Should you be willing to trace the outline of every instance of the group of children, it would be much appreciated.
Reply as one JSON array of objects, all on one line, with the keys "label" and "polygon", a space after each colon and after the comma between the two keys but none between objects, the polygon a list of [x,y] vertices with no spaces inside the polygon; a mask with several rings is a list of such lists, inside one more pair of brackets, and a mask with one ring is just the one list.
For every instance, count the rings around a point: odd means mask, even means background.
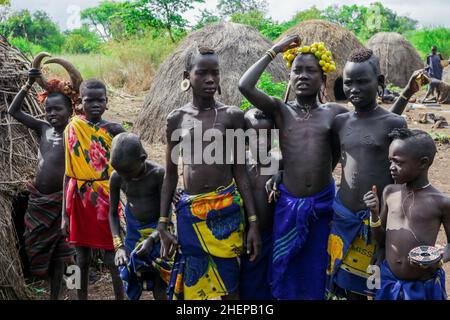
[{"label": "group of children", "polygon": [[[320,56],[315,51],[327,51],[323,43],[296,49],[300,44],[299,36],[289,36],[276,44],[241,77],[238,90],[256,107],[244,113],[237,107],[225,105],[214,98],[221,92],[219,58],[212,48],[199,47],[187,57],[181,90],[192,91],[192,101],[168,115],[166,129],[166,169],[147,159],[147,154],[137,136],[102,118],[107,106],[106,86],[96,79],[81,82],[70,63],[63,61],[71,73],[71,82],[45,81],[37,67],[30,70],[28,82],[18,94],[9,109],[11,115],[40,135],[39,164],[35,180],[30,186],[30,199],[25,236],[33,274],[51,276],[51,298],[58,298],[65,263],[71,263],[76,250],[76,261],[81,271],[81,286],[78,291],[78,299],[87,299],[88,278],[92,249],[103,249],[105,264],[110,268],[116,299],[139,299],[143,289],[152,289],[155,299],[310,299],[319,300],[328,298],[365,299],[370,296],[380,299],[446,299],[444,273],[440,266],[450,258],[448,245],[440,261],[428,267],[414,265],[407,259],[411,249],[421,245],[434,246],[441,223],[450,239],[450,199],[431,186],[426,175],[436,152],[434,142],[426,132],[406,129],[406,121],[400,116],[411,96],[419,90],[415,74],[389,112],[377,104],[378,93],[384,91],[384,77],[381,73],[378,59],[371,50],[363,49],[352,53],[344,69],[344,92],[356,110],[350,111],[337,103],[322,103],[320,92],[332,67],[331,54]],[[215,143],[216,152],[222,159],[213,163],[189,160],[204,154],[211,141],[196,141],[195,131],[200,122],[203,132],[212,129],[217,137],[225,137],[227,130],[257,130],[248,143],[253,164],[238,162],[238,143],[230,153],[225,144]],[[293,53],[289,85],[296,98],[291,101],[283,101],[256,89],[258,79],[276,55],[288,51]],[[37,79],[45,91],[46,121],[37,120],[21,111],[20,107],[28,91]],[[282,166],[279,183],[263,172],[271,161],[278,161],[271,153],[271,137],[259,132],[278,128]],[[368,286],[369,265],[381,266],[381,288],[374,290]],[[341,185],[337,193],[332,173],[339,162],[342,167]],[[200,143],[201,150],[179,148],[181,142]],[[180,157],[182,165],[183,189],[177,191]],[[276,203],[269,200],[267,186],[279,195]],[[72,116],[74,106],[81,102],[83,114]],[[127,197],[124,211],[121,202],[121,192]],[[125,236],[121,226],[121,220],[126,220]]]}]

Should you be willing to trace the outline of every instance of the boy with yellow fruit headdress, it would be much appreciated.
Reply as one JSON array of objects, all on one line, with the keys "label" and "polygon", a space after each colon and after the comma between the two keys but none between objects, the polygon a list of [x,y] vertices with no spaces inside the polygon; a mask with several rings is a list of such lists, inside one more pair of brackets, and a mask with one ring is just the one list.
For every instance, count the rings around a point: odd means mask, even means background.
[{"label": "boy with yellow fruit headdress", "polygon": [[[298,48],[301,40],[298,36],[288,36],[275,45],[242,76],[239,85],[241,93],[256,107],[272,117],[279,132],[281,153],[283,157],[284,173],[279,187],[280,196],[275,209],[273,236],[273,251],[271,267],[272,294],[277,299],[324,299],[327,261],[327,244],[333,212],[332,205],[335,194],[335,187],[332,172],[339,159],[339,146],[334,145],[331,133],[331,126],[336,115],[347,112],[345,108],[337,104],[327,103],[323,104],[320,92],[326,81],[326,74],[337,69],[330,53],[325,47],[324,43],[316,43]],[[295,92],[294,101],[283,101],[267,95],[256,88],[256,84],[261,75],[277,54],[284,52],[287,67],[291,69],[290,74],[289,88]]]},{"label": "boy with yellow fruit headdress", "polygon": [[336,68],[336,63],[332,60],[332,56],[331,52],[326,49],[323,42],[318,42],[320,43],[315,42],[310,46],[305,46],[288,50],[283,54],[284,60],[288,62],[286,64],[288,68],[292,68],[292,63],[296,55],[300,53],[305,54],[309,53],[314,54],[319,61],[319,65],[322,67],[322,71],[325,73],[335,72]]}]

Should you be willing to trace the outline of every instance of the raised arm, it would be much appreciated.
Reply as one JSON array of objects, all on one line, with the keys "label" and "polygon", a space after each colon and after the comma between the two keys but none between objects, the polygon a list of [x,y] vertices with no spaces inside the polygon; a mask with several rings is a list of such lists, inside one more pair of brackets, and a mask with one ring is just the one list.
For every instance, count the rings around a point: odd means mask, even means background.
[{"label": "raised arm", "polygon": [[172,199],[178,182],[178,173],[179,141],[172,141],[172,134],[177,128],[179,119],[181,116],[179,112],[175,110],[168,116],[166,128],[166,137],[167,141],[166,156],[166,168],[161,188],[160,218],[157,229],[160,235],[161,245],[161,256],[167,259],[170,255],[171,252],[177,244],[177,242],[173,235],[170,234],[167,229]]},{"label": "raised arm", "polygon": [[420,70],[416,70],[412,75],[407,85],[403,90],[400,96],[395,102],[389,111],[396,114],[401,115],[404,111],[404,110],[408,103],[411,97],[420,90],[420,88],[416,81],[418,76],[425,71],[422,69]]},{"label": "raised arm", "polygon": [[[247,98],[250,103],[267,114],[274,114],[278,109],[282,102],[278,99],[270,96],[256,88],[257,83],[262,74],[273,59],[269,54],[266,54],[247,70],[241,78],[239,82],[239,91]],[[291,48],[297,47],[300,43],[300,38],[297,36],[288,36],[272,47],[269,51],[273,54],[277,54],[285,51]]]},{"label": "raised arm", "polygon": [[35,118],[29,114],[22,111],[21,108],[26,97],[29,91],[36,80],[38,78],[41,76],[41,72],[37,69],[31,69],[29,72],[28,81],[21,89],[14,99],[12,103],[8,109],[8,113],[18,121],[25,125],[27,127],[38,132],[39,136],[42,131],[43,127],[48,125],[46,122]]}]

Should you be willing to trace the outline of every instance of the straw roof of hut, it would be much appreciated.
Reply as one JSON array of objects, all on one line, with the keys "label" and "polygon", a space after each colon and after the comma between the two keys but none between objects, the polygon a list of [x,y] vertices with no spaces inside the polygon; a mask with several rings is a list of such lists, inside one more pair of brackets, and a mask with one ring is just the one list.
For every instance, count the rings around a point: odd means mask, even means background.
[{"label": "straw roof of hut", "polygon": [[[156,75],[145,101],[144,106],[136,121],[136,127],[142,139],[149,142],[164,141],[166,118],[171,111],[181,107],[192,99],[191,94],[181,91],[180,84],[185,66],[186,57],[198,46],[204,46],[212,48],[218,54],[221,74],[221,96],[217,96],[218,101],[230,105],[241,105],[243,98],[238,89],[238,81],[245,71],[255,62],[263,56],[266,51],[273,45],[271,41],[265,38],[255,28],[235,23],[219,23],[209,25],[188,35],[177,48],[161,65]],[[274,82],[287,80],[288,72],[280,56],[268,66],[267,70],[273,77]]]},{"label": "straw roof of hut", "polygon": [[332,52],[333,59],[336,63],[336,71],[331,73],[327,77],[326,97],[328,101],[345,100],[345,96],[343,92],[343,85],[342,76],[344,67],[348,57],[353,50],[363,48],[363,46],[352,32],[340,26],[340,25],[323,20],[306,20],[292,27],[282,34],[277,41],[288,35],[299,35],[303,45],[309,45],[315,42],[324,42],[326,48]]},{"label": "straw roof of hut", "polygon": [[[16,196],[25,189],[26,180],[30,179],[33,175],[37,166],[37,141],[35,136],[25,127],[17,122],[8,115],[7,110],[15,95],[25,83],[27,79],[27,72],[31,63],[25,55],[17,49],[11,46],[4,37],[0,36],[0,168],[0,281],[0,300],[9,299],[21,299],[29,296],[23,277],[21,263],[18,252],[17,236],[12,219],[12,204]],[[30,90],[31,94],[26,98],[23,109],[34,116],[42,115],[42,110],[38,104],[35,90]]]},{"label": "straw roof of hut", "polygon": [[418,52],[404,37],[397,33],[393,32],[381,32],[374,35],[368,42],[366,46],[373,51],[379,57],[380,61],[381,72],[385,75],[387,83],[391,83],[397,86],[402,87],[406,86],[413,72],[416,70],[424,68],[423,62]]}]

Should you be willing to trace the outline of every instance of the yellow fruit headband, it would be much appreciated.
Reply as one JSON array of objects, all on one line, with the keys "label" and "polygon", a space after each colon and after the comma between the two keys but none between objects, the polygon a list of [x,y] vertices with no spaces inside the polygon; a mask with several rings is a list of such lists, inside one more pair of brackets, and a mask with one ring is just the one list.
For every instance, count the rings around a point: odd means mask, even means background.
[{"label": "yellow fruit headband", "polygon": [[301,53],[304,54],[310,53],[315,55],[315,57],[319,60],[319,64],[322,68],[323,72],[327,74],[336,70],[336,65],[332,58],[332,53],[327,50],[323,42],[316,42],[310,46],[306,46],[294,48],[288,50],[283,54],[283,58],[286,62],[286,67],[291,68],[293,61],[297,55]]}]

